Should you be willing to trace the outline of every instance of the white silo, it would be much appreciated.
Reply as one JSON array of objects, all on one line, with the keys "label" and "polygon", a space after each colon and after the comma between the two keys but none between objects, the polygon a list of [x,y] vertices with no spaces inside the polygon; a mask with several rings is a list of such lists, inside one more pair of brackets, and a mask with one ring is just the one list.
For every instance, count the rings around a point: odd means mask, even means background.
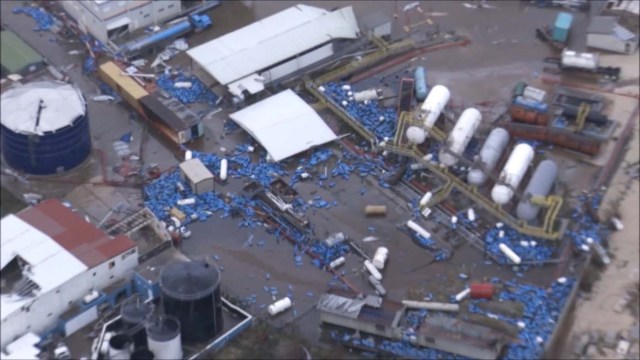
[{"label": "white silo", "polygon": [[509,140],[509,134],[504,128],[495,128],[490,133],[482,147],[479,154],[479,162],[485,169],[478,167],[470,170],[467,177],[469,183],[478,186],[484,184],[487,178],[487,172],[492,172],[496,166],[501,155],[508,144]]},{"label": "white silo", "polygon": [[466,148],[469,142],[472,138],[481,121],[481,114],[476,108],[468,108],[463,112],[450,134],[447,140],[446,147],[441,150],[439,157],[441,163],[446,166],[454,166]]},{"label": "white silo", "polygon": [[418,114],[419,118],[424,121],[424,126],[429,129],[434,125],[450,99],[450,91],[444,85],[435,85],[431,90],[421,107]]},{"label": "white silo", "polygon": [[516,146],[509,157],[499,177],[499,183],[494,186],[491,193],[492,199],[498,204],[502,205],[508,203],[514,195],[514,189],[517,189],[534,157],[534,150],[530,145],[522,143]]}]

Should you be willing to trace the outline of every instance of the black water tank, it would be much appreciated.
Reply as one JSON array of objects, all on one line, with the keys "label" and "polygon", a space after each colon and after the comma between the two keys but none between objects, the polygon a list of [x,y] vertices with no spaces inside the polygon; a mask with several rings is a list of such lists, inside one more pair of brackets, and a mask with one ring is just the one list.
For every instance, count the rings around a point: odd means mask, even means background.
[{"label": "black water tank", "polygon": [[153,310],[151,304],[145,302],[138,297],[129,300],[123,304],[121,309],[122,321],[122,332],[128,334],[134,339],[134,343],[136,348],[147,346],[147,341],[145,328],[145,324]]},{"label": "black water tank", "polygon": [[221,278],[220,272],[215,266],[203,261],[194,261],[190,262],[181,262],[168,265],[163,268],[160,277],[160,286],[162,290],[162,302],[165,314],[176,316],[180,320],[182,340],[186,342],[196,342],[209,340],[221,331],[223,326],[222,313],[222,306],[219,287]]},{"label": "black water tank", "polygon": [[146,348],[141,348],[137,349],[131,353],[131,360],[154,360],[154,353],[149,350]]}]

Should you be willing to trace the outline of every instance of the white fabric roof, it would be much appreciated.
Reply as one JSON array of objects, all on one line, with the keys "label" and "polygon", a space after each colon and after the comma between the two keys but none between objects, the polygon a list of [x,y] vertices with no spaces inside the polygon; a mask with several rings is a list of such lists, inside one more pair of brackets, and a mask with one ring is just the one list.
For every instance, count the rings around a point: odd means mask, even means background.
[{"label": "white fabric roof", "polygon": [[[86,114],[86,104],[80,92],[74,86],[60,82],[33,82],[7,91],[0,98],[0,122],[6,127],[15,132],[23,134],[36,134],[41,135],[48,132],[57,130],[69,125],[79,117]],[[41,99],[43,106],[40,114],[40,118],[37,128],[36,124]]]},{"label": "white fabric roof", "polygon": [[346,7],[332,12],[319,8],[303,5],[297,5],[189,50],[187,54],[215,79],[224,85],[269,67],[281,61],[289,58],[336,38],[357,38],[360,33],[352,7]]},{"label": "white fabric roof", "polygon": [[239,111],[229,115],[231,119],[236,122],[266,149],[273,161],[279,161],[319,145],[335,140],[337,137],[318,114],[302,99],[292,91],[288,89]]},{"label": "white fabric roof", "polygon": [[[14,257],[19,256],[30,265],[29,279],[39,286],[41,295],[55,288],[87,270],[87,266],[66,250],[50,237],[16,216],[12,214],[1,219],[0,240],[0,269],[4,268]],[[16,309],[20,307],[23,301],[3,295],[0,304],[1,319],[3,319]]]}]

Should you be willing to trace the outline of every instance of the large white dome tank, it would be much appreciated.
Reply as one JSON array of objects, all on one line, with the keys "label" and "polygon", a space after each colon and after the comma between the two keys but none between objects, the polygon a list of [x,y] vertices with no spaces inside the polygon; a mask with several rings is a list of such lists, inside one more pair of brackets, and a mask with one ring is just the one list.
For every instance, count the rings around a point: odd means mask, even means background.
[{"label": "large white dome tank", "polygon": [[447,152],[444,147],[440,153],[439,158],[441,163],[446,166],[454,166],[465,149],[473,136],[481,121],[481,114],[476,108],[468,108],[461,114],[459,119],[450,134],[447,140],[446,146]]},{"label": "large white dome tank", "polygon": [[484,172],[492,172],[496,166],[499,159],[509,142],[509,134],[504,128],[496,128],[491,131],[481,149],[479,155],[479,161],[483,168],[475,167],[470,170],[467,176],[468,182],[473,185],[479,186],[485,183],[488,175]]},{"label": "large white dome tank", "polygon": [[425,127],[429,129],[434,125],[450,99],[450,91],[444,85],[435,85],[431,90],[421,107],[419,114],[419,116],[424,122]]}]

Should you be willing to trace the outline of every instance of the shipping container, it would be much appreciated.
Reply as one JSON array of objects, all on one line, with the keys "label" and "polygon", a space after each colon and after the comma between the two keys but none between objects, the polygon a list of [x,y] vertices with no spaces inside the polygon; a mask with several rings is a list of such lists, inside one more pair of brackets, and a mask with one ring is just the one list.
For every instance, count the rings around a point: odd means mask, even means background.
[{"label": "shipping container", "polygon": [[110,61],[101,65],[98,72],[99,78],[117,92],[126,103],[140,113],[144,112],[138,100],[150,94],[145,89],[129,76],[121,74],[125,71],[115,63]]},{"label": "shipping container", "polygon": [[556,18],[552,32],[552,39],[558,42],[565,43],[568,39],[571,26],[573,19],[573,15],[564,12],[560,12]]},{"label": "shipping container", "polygon": [[509,132],[512,137],[524,139],[541,141],[558,146],[584,154],[592,156],[596,155],[599,152],[601,143],[600,142],[584,139],[577,135],[566,133],[553,132],[547,127],[537,126],[525,124],[509,123],[502,124]]},{"label": "shipping container", "polygon": [[531,99],[525,98],[523,96],[519,96],[515,98],[513,103],[520,106],[530,110],[532,110],[543,113],[547,111],[549,106],[545,103],[536,101]]},{"label": "shipping container", "polygon": [[519,122],[537,125],[542,126],[546,126],[549,121],[549,115],[546,113],[540,113],[532,110],[528,110],[520,106],[516,105],[512,105],[509,110],[509,114],[512,120]]},{"label": "shipping container", "polygon": [[403,112],[410,112],[412,107],[414,88],[414,80],[410,78],[402,78],[400,85],[400,95],[398,99],[398,116]]},{"label": "shipping container", "polygon": [[202,136],[204,132],[204,127],[197,115],[190,110],[176,99],[164,99],[159,93],[154,93],[146,96],[140,99],[140,103],[144,114],[150,121],[161,126],[159,130],[170,136],[173,140],[179,144],[183,144]]}]

